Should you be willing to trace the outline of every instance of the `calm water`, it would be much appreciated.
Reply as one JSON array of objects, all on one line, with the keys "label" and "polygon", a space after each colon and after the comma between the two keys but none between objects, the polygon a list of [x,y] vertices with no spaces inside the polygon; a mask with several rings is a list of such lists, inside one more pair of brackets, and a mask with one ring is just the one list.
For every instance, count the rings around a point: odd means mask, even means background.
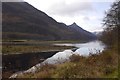
[{"label": "calm water", "polygon": [[88,53],[93,53],[93,54],[97,52],[95,51],[99,52],[98,51],[100,52],[104,50],[105,46],[101,41],[91,41],[93,42],[83,43],[69,44],[55,44],[53,45],[64,46],[73,46],[78,48],[75,52],[75,53],[80,55],[87,56],[90,54]]},{"label": "calm water", "polygon": [[93,42],[83,43],[69,44],[55,44],[53,45],[64,46],[62,45],[67,46],[74,46],[78,48],[77,50],[73,52],[72,50],[64,50],[66,51],[56,53],[55,55],[47,59],[45,62],[52,64],[57,63],[61,63],[69,59],[69,57],[73,54],[77,54],[83,56],[89,56],[90,52],[92,54],[97,54],[98,52],[102,52],[104,50],[105,46],[101,41],[91,41]]},{"label": "calm water", "polygon": [[77,54],[83,56],[87,56],[85,57],[89,56],[90,53],[95,54],[99,53],[97,52],[102,52],[104,50],[105,46],[104,43],[103,45],[101,41],[91,41],[93,42],[83,43],[69,44],[52,44],[55,45],[64,46],[62,45],[67,46],[74,46],[78,48],[77,50],[73,52],[74,51],[67,49],[69,50],[64,50],[63,52],[59,52],[54,55],[51,57],[47,59],[43,62],[36,65],[29,69],[25,71],[16,73],[11,76],[12,77],[14,78],[15,77],[18,75],[31,72],[34,73],[36,71],[38,70],[36,69],[39,69],[41,65],[46,64],[44,63],[53,64],[57,64],[62,63],[67,60],[69,60],[69,57],[73,54]]},{"label": "calm water", "polygon": [[61,52],[56,53],[56,54],[51,57],[47,59],[43,62],[34,66],[26,71],[27,72],[33,72],[37,71],[38,68],[40,68],[41,64],[46,64],[44,63],[53,64],[57,64],[65,62],[65,61],[70,59],[68,58],[73,54],[77,54],[83,56],[89,56],[90,53],[95,54],[97,54],[97,52],[102,52],[104,50],[105,46],[104,43],[103,45],[101,41],[91,41],[93,42],[83,43],[69,44],[53,44],[55,45],[64,46],[62,45],[67,46],[74,46],[78,48],[77,50],[73,52],[74,51],[67,49],[69,50],[65,50]]}]

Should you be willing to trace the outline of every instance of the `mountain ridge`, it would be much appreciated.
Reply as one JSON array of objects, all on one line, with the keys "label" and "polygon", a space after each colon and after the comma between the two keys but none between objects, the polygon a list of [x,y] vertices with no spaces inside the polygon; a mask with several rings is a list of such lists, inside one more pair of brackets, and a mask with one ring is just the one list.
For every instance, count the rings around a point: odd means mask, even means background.
[{"label": "mountain ridge", "polygon": [[[2,15],[3,22],[2,20],[3,26],[2,30],[3,32],[3,39],[24,39],[41,40],[92,40],[96,38],[96,36],[91,34],[88,35],[86,30],[83,29],[78,26],[75,27],[79,29],[79,31],[75,30],[75,28],[72,28],[63,23],[60,23],[55,20],[51,17],[49,16],[45,13],[35,8],[31,5],[29,3],[23,2],[3,2],[2,5],[2,9],[3,17]],[[82,33],[83,32],[85,33]]]}]

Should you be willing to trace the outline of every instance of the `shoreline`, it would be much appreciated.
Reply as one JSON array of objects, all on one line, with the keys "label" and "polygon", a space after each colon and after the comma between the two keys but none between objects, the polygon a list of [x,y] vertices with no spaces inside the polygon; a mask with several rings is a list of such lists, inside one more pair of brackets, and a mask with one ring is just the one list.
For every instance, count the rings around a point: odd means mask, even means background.
[{"label": "shoreline", "polygon": [[[52,56],[58,52],[59,51],[50,51],[48,52],[39,52],[33,53],[35,52],[31,53],[19,54],[3,55],[2,56],[2,65],[3,63],[2,67],[2,71],[3,77],[7,78],[5,77],[7,76],[5,75],[10,76],[10,74],[20,71],[26,70],[35,65],[42,62],[46,59]],[[9,74],[9,75],[6,74],[10,73]]]}]

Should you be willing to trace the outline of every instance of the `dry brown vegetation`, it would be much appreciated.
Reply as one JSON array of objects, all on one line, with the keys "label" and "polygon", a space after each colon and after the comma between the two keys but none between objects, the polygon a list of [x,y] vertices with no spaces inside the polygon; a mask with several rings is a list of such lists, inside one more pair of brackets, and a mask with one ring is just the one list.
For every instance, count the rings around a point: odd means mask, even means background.
[{"label": "dry brown vegetation", "polygon": [[21,53],[32,52],[36,52],[49,51],[61,51],[62,50],[74,48],[75,47],[67,46],[53,46],[51,45],[52,46],[48,45],[43,46],[45,45],[39,46],[29,46],[25,45],[27,46],[23,45],[20,46],[16,45],[4,45],[3,44],[2,49],[3,54],[8,54],[17,53]]},{"label": "dry brown vegetation", "polygon": [[109,50],[106,50],[101,53],[97,54],[92,54],[88,57],[78,56],[80,55],[75,55],[73,54],[70,58],[70,62],[66,61],[65,63],[54,65],[48,64],[44,65],[35,73],[34,74],[30,73],[26,74],[23,76],[17,76],[20,78],[117,78],[118,76],[118,56],[117,51],[116,51],[113,49]]}]

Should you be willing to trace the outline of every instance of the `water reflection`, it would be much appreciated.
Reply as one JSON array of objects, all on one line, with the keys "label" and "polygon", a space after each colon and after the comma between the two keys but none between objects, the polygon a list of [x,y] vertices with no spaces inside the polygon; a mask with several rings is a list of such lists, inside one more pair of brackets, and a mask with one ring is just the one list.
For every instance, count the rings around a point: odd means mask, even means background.
[{"label": "water reflection", "polygon": [[62,52],[59,52],[54,55],[51,57],[47,59],[43,62],[36,65],[26,71],[22,72],[19,72],[12,75],[11,78],[14,78],[18,75],[20,75],[24,73],[29,73],[30,72],[34,73],[34,72],[38,70],[36,69],[39,69],[41,65],[48,63],[49,64],[55,64],[62,63],[67,60],[69,60],[69,57],[73,54],[78,54],[82,56],[89,56],[90,53],[94,54],[98,52],[98,51],[101,52],[104,50],[105,46],[104,43],[103,45],[101,41],[94,41],[92,42],[84,43],[70,44],[55,44],[53,45],[64,46],[62,45],[67,46],[74,46],[78,48],[77,50],[73,52],[72,50],[66,50]]},{"label": "water reflection", "polygon": [[89,56],[90,52],[92,54],[97,54],[95,53],[102,52],[104,50],[105,46],[104,43],[103,45],[101,41],[95,41],[91,42],[85,43],[69,44],[54,44],[56,45],[61,46],[65,45],[63,46],[74,46],[78,48],[74,53],[72,50],[64,50],[66,51],[56,53],[55,55],[50,58],[48,58],[48,59],[43,62],[46,62],[52,64],[63,62],[69,59],[69,55],[70,56],[73,54],[78,54],[82,56]]},{"label": "water reflection", "polygon": [[53,44],[56,45],[64,46],[62,45],[67,46],[74,46],[78,48],[77,50],[73,52],[72,50],[65,50],[61,52],[56,53],[56,54],[51,57],[47,59],[43,62],[39,64],[38,64],[35,66],[34,66],[25,72],[35,72],[37,69],[38,68],[42,65],[40,64],[46,64],[44,63],[53,64],[57,64],[62,63],[67,60],[69,60],[69,57],[73,54],[78,54],[82,56],[89,56],[90,53],[94,54],[98,52],[98,51],[101,52],[104,50],[105,46],[105,45],[101,43],[103,42],[98,41],[94,41],[92,42],[84,43],[70,44]]},{"label": "water reflection", "polygon": [[75,46],[80,48],[76,50],[75,53],[78,54],[82,55],[83,56],[89,56],[90,53],[95,54],[99,52],[102,52],[104,50],[105,46],[101,41],[93,41],[95,42],[91,42],[82,44],[75,44],[77,45]]}]

